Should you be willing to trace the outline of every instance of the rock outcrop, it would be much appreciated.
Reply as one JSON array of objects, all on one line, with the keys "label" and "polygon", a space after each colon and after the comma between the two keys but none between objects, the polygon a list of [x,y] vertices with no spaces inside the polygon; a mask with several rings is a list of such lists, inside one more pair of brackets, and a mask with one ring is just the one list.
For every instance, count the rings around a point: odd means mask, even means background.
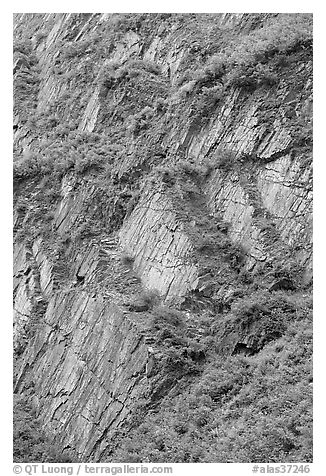
[{"label": "rock outcrop", "polygon": [[[107,439],[116,427],[124,421],[146,387],[145,367],[148,359],[148,353],[142,336],[135,325],[114,303],[102,298],[78,291],[58,292],[50,301],[33,345],[24,353],[24,362],[17,376],[16,391],[21,391],[26,385],[27,380],[37,396],[36,403],[39,414],[43,421],[59,439],[57,440],[63,450],[74,448],[77,457],[99,460],[103,451],[107,445]],[[50,361],[48,350],[53,349]]]},{"label": "rock outcrop", "polygon": [[[207,30],[207,50],[202,51],[201,29],[207,19],[195,15],[176,22],[171,15],[141,19],[103,14],[20,14],[15,17],[16,57],[15,157],[18,175],[15,196],[14,290],[15,392],[31,397],[46,431],[55,437],[56,444],[82,461],[102,461],[116,432],[126,427],[138,401],[157,391],[159,370],[153,370],[153,355],[157,353],[156,362],[164,361],[162,350],[153,340],[150,312],[156,301],[192,312],[191,300],[196,297],[202,308],[226,313],[247,284],[244,276],[259,276],[258,283],[271,291],[308,289],[312,278],[312,196],[311,139],[306,130],[311,123],[312,93],[312,60],[306,46],[290,46],[287,55],[295,61],[274,63],[279,78],[266,78],[253,86],[242,79],[230,84],[216,76],[213,103],[198,112],[196,84],[204,85],[198,94],[211,94],[209,80],[193,75],[199,55],[201,65],[209,57],[217,32],[227,43],[241,34],[250,36],[257,26],[269,25],[276,15],[218,14]],[[255,323],[235,334],[229,354],[251,347],[257,327]],[[22,76],[33,84],[34,104],[21,84]],[[163,379],[165,387],[161,397],[175,385],[176,379]],[[199,365],[198,349],[191,358]],[[147,306],[132,306],[138,300]],[[273,340],[281,335],[271,333]]]}]

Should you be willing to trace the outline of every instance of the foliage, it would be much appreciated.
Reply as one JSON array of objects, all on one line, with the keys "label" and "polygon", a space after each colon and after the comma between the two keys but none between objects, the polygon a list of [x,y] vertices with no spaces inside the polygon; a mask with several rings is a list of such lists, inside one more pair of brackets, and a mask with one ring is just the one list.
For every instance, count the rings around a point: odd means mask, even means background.
[{"label": "foliage", "polygon": [[123,80],[126,80],[140,76],[148,75],[159,75],[161,71],[158,65],[151,61],[138,59],[140,60],[130,60],[123,64],[117,61],[111,60],[105,63],[98,77],[98,83],[102,89],[100,93],[103,98],[107,90]]},{"label": "foliage", "polygon": [[14,462],[19,463],[44,462],[66,463],[71,461],[68,455],[65,457],[52,440],[42,431],[41,423],[36,416],[35,410],[29,402],[27,397],[14,395],[14,427],[13,434],[14,452],[13,456]]},{"label": "foliage", "polygon": [[279,14],[276,18],[274,17],[267,21],[262,28],[255,29],[247,34],[241,36],[241,41],[238,39],[227,46],[224,51],[210,57],[202,70],[197,70],[194,74],[194,79],[200,83],[211,83],[220,79],[226,75],[226,78],[222,81],[228,84],[241,85],[245,80],[250,81],[256,86],[264,83],[273,84],[276,82],[276,72],[271,70],[270,66],[265,63],[273,56],[286,53],[296,48],[304,48],[312,43],[312,15]]},{"label": "foliage", "polygon": [[43,39],[44,40],[48,35],[48,32],[45,30],[39,30],[35,35],[34,39],[35,37],[36,44],[37,44],[41,43]]},{"label": "foliage", "polygon": [[151,315],[150,328],[153,335],[155,348],[158,349],[161,355],[160,362],[160,371],[169,376],[172,374],[181,377],[185,375],[195,375],[200,369],[201,364],[205,361],[205,347],[187,334],[187,328],[184,314],[180,311],[164,305],[157,305],[152,308]]},{"label": "foliage", "polygon": [[252,66],[242,65],[232,70],[228,75],[228,85],[232,85],[232,86],[245,89],[251,91],[263,86],[269,88],[278,83],[278,76],[276,70],[272,66],[267,64],[258,63]]},{"label": "foliage", "polygon": [[154,114],[154,109],[148,106],[145,106],[140,112],[134,115],[130,116],[127,120],[126,125],[127,129],[131,134],[135,135],[139,134],[140,131],[146,129],[149,125],[149,121],[153,118]]},{"label": "foliage", "polygon": [[[85,133],[68,132],[65,136],[63,140],[53,142],[51,139],[47,144],[43,144],[42,150],[37,153],[26,153],[24,157],[14,163],[14,180],[18,181],[23,179],[51,174],[61,177],[69,171],[79,174],[84,174],[92,170],[100,171],[104,173],[108,170],[115,157],[119,152],[119,147],[108,143],[106,138],[98,134],[83,132]],[[56,133],[60,134],[60,130]]]},{"label": "foliage", "polygon": [[92,48],[100,42],[100,37],[96,33],[88,35],[86,39],[83,39],[78,41],[74,41],[66,42],[60,52],[60,56],[59,57],[60,61],[65,61],[73,59],[77,59],[91,52]]},{"label": "foliage", "polygon": [[219,103],[223,96],[222,91],[223,91],[221,85],[216,85],[212,87],[207,87],[203,86],[197,96],[197,102],[195,106],[191,105],[194,107],[194,112],[204,117],[210,117],[212,112],[217,104]]},{"label": "foliage", "polygon": [[159,328],[163,323],[174,327],[178,327],[182,325],[182,313],[178,312],[178,311],[168,307],[162,305],[154,307],[152,314],[152,326],[155,328]]},{"label": "foliage", "polygon": [[110,461],[157,462],[251,462],[311,462],[311,385],[311,335],[310,324],[306,319],[298,323],[290,325],[284,337],[265,347],[263,351],[251,357],[232,356],[227,358],[215,357],[191,386],[175,397],[167,396],[155,412],[148,413],[139,426],[133,429],[129,435],[118,446]]},{"label": "foliage", "polygon": [[13,45],[13,52],[15,53],[19,53],[26,56],[30,55],[32,52],[33,48],[31,40],[19,40],[15,39]]},{"label": "foliage", "polygon": [[[187,102],[190,106],[191,116],[194,122],[200,127],[208,121],[222,102],[224,96],[230,87],[239,88],[246,92],[251,93],[258,88],[264,88],[269,89],[278,84],[280,65],[287,62],[290,56],[296,52],[312,48],[312,15],[280,14],[272,15],[262,23],[251,28],[233,36],[213,27],[208,29],[208,36],[212,35],[213,40],[210,46],[203,51],[202,30],[198,28],[197,39],[189,47],[189,54],[183,61],[183,71],[179,76],[176,84],[178,88],[171,98],[172,104],[178,104],[182,107]],[[198,25],[202,21],[198,19]]]},{"label": "foliage", "polygon": [[[225,325],[224,334],[228,335],[231,332],[237,332],[240,338],[249,337],[249,347],[254,352],[261,350],[267,343],[281,337],[284,333],[286,329],[288,320],[293,320],[296,316],[297,306],[286,297],[282,292],[270,293],[260,291],[252,293],[249,297],[244,297],[239,300],[235,300],[231,307],[231,312]],[[224,326],[220,326],[219,333],[223,327]]]},{"label": "foliage", "polygon": [[36,108],[39,83],[39,73],[37,59],[33,51],[31,41],[18,40],[14,42],[14,58],[15,62],[14,77],[14,110],[16,113],[19,111],[20,122],[26,122],[31,111]]},{"label": "foliage", "polygon": [[160,297],[159,292],[153,289],[144,289],[141,294],[141,300],[146,304],[147,304],[150,309],[157,305],[160,300]]},{"label": "foliage", "polygon": [[229,172],[237,167],[237,161],[239,160],[235,151],[234,151],[229,148],[219,147],[214,153],[214,154],[210,160],[210,165],[215,168],[219,169],[226,172]]},{"label": "foliage", "polygon": [[124,251],[121,255],[121,262],[126,266],[129,268],[132,268],[134,261],[134,257],[133,257],[129,254],[125,252]]}]

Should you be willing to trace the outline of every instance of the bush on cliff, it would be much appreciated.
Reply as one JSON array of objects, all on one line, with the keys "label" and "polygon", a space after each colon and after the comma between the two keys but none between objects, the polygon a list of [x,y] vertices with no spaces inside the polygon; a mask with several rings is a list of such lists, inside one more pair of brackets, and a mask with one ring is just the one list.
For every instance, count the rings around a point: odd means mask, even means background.
[{"label": "bush on cliff", "polygon": [[33,51],[30,41],[16,41],[14,44],[14,56],[15,64],[13,89],[14,87],[14,112],[19,115],[20,124],[27,122],[29,116],[35,109],[37,105],[37,99],[39,88],[39,80],[40,82],[38,63],[37,58]]},{"label": "bush on cliff", "polygon": [[104,174],[109,171],[111,165],[115,157],[119,154],[120,148],[114,144],[112,144],[104,137],[97,134],[82,132],[84,133],[69,132],[63,139],[56,141],[49,140],[39,152],[27,152],[18,160],[14,162],[14,181],[19,181],[38,176],[41,178],[45,175],[51,174],[61,179],[68,171],[73,172],[79,175],[83,175],[87,172],[94,171],[99,172]]},{"label": "bush on cliff", "polygon": [[241,39],[237,38],[230,41],[223,51],[209,57],[204,65],[193,73],[192,77],[198,86],[211,86],[220,83],[227,87],[230,86],[243,87],[250,90],[263,85],[271,86],[278,81],[276,66],[267,63],[275,56],[287,54],[294,50],[311,47],[312,41],[312,15],[281,14],[276,17],[270,18],[261,28],[257,28],[246,34],[241,34]]},{"label": "bush on cliff", "polygon": [[168,396],[160,402],[160,407],[146,415],[139,426],[131,430],[113,454],[111,461],[160,462],[190,463],[195,462],[238,462],[242,463],[257,462],[312,462],[311,428],[312,370],[311,366],[312,336],[309,320],[304,319],[298,323],[291,323],[283,337],[268,345],[259,353],[250,357],[234,356],[226,358],[215,356],[196,380],[177,396]]},{"label": "bush on cliff", "polygon": [[137,59],[139,60],[130,60],[123,64],[117,61],[111,60],[105,63],[100,72],[97,81],[100,87],[100,96],[104,98],[108,90],[118,83],[129,78],[140,76],[141,77],[148,75],[159,75],[161,71],[160,67],[155,63],[151,61]]},{"label": "bush on cliff", "polygon": [[26,397],[14,395],[14,409],[13,416],[14,420],[13,437],[13,459],[15,463],[47,462],[60,463],[58,462],[66,463],[71,461],[69,456],[63,456],[60,450],[42,430],[41,423],[36,417],[35,411],[33,407],[28,401]]},{"label": "bush on cliff", "polygon": [[22,54],[26,56],[30,55],[32,53],[33,49],[32,41],[30,40],[25,39],[23,40],[14,40],[13,47],[13,52]]}]

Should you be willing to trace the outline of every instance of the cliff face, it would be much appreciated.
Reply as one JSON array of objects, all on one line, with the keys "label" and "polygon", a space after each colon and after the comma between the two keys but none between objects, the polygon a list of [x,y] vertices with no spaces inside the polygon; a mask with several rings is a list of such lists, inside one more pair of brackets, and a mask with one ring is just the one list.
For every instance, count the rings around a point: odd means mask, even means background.
[{"label": "cliff face", "polygon": [[[310,15],[263,15],[243,14],[193,15],[23,14],[15,16],[14,73],[15,86],[14,129],[15,205],[14,286],[15,392],[32,399],[43,427],[63,451],[69,451],[75,459],[101,461],[117,457],[112,441],[118,434],[121,442],[137,425],[133,419],[141,400],[144,416],[197,383],[220,355],[235,356],[244,352],[250,367],[274,343],[294,337],[293,322],[309,320],[309,294],[312,276],[311,212],[312,192],[311,145],[312,76]],[[299,452],[302,444],[297,428],[297,446],[279,450],[272,458],[309,460],[310,456]],[[216,453],[202,454],[197,461],[225,461],[224,447]],[[186,339],[172,345],[171,328],[180,324]],[[311,369],[307,366],[296,378],[308,385]],[[243,450],[242,461],[260,459]],[[151,453],[144,456],[149,461],[161,459]],[[192,460],[180,455],[178,462]]]}]

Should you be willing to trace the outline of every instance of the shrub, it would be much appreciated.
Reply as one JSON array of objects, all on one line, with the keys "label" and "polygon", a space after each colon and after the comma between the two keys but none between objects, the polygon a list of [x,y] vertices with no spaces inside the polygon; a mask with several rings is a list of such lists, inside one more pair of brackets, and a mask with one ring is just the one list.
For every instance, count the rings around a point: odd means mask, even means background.
[{"label": "shrub", "polygon": [[81,133],[69,132],[62,130],[59,124],[59,134],[64,134],[60,141],[49,140],[48,144],[43,145],[42,152],[26,152],[24,156],[14,162],[14,181],[20,181],[28,178],[37,177],[42,177],[45,175],[52,174],[59,178],[72,169],[76,174],[83,175],[88,172],[95,171],[104,175],[110,175],[110,168],[113,161],[120,151],[120,147],[113,144],[107,144],[107,137],[91,133]]},{"label": "shrub", "polygon": [[14,162],[13,167],[13,177],[14,181],[18,182],[26,179],[27,178],[32,178],[39,175],[50,173],[51,169],[51,164],[46,160],[39,154],[33,153],[27,153],[25,157],[21,159]]},{"label": "shrub", "polygon": [[157,75],[161,74],[161,70],[160,66],[156,63],[152,61],[143,59],[138,59],[136,60],[132,60],[127,63],[125,67],[129,70],[140,71],[144,71],[151,74]]},{"label": "shrub", "polygon": [[[235,301],[232,305],[233,318],[227,321],[225,335],[229,334],[235,331],[238,332],[241,337],[250,338],[250,347],[254,351],[258,351],[269,342],[281,337],[285,332],[288,324],[291,320],[298,319],[300,304],[295,304],[294,300],[289,299],[284,293],[280,292],[271,293],[267,292],[256,292],[250,296]],[[306,315],[306,312],[301,315]]]},{"label": "shrub", "polygon": [[179,347],[175,348],[173,347],[169,347],[165,350],[162,363],[166,372],[175,372],[190,373],[195,372],[196,368],[193,363],[188,357],[184,349]]},{"label": "shrub", "polygon": [[78,157],[74,166],[74,171],[78,174],[83,174],[88,171],[93,170],[103,170],[103,157],[95,152],[91,150],[84,156],[82,156]]},{"label": "shrub", "polygon": [[123,64],[120,62],[113,60],[109,60],[111,61],[106,62],[99,73],[97,81],[100,87],[100,95],[101,97],[105,96],[106,92],[115,84],[123,80],[123,79],[137,76],[145,74],[159,75],[161,71],[160,67],[155,63],[151,61],[145,60],[130,60]]},{"label": "shrub", "polygon": [[145,106],[140,112],[127,118],[126,125],[127,129],[131,134],[136,135],[142,130],[143,130],[148,127],[150,123],[149,122],[152,117],[153,117],[154,113],[154,109],[148,106]]},{"label": "shrub", "polygon": [[170,308],[166,306],[161,305],[159,306],[155,306],[152,312],[152,325],[155,327],[160,328],[161,325],[169,325],[174,327],[178,327],[182,326],[183,322],[183,314],[175,309]]},{"label": "shrub", "polygon": [[177,163],[177,172],[180,174],[185,174],[196,182],[197,181],[201,181],[201,179],[206,177],[207,175],[207,167],[203,164],[197,163],[192,161],[188,159],[180,159]]},{"label": "shrub", "polygon": [[23,39],[25,40],[14,40],[13,47],[13,51],[17,53],[20,53],[27,56],[31,54],[33,48],[31,40]]},{"label": "shrub", "polygon": [[35,411],[32,406],[28,401],[27,397],[14,395],[14,416],[13,445],[13,460],[17,463],[44,462],[71,462],[69,455],[63,456],[61,451],[49,437],[42,430],[40,421],[36,418]]},{"label": "shrub", "polygon": [[304,267],[299,264],[293,259],[289,259],[281,263],[276,263],[273,267],[271,274],[275,279],[274,283],[272,283],[272,290],[277,290],[281,289],[288,290],[294,290],[298,288],[302,285],[302,278],[304,274]]},{"label": "shrub", "polygon": [[231,149],[223,147],[219,147],[216,151],[213,158],[212,157],[212,161],[215,167],[220,169],[226,172],[233,170],[235,165],[237,161],[237,157],[236,152]]},{"label": "shrub", "polygon": [[259,353],[250,357],[233,356],[225,358],[215,355],[203,372],[195,376],[184,389],[180,384],[180,391],[163,398],[155,411],[146,413],[141,420],[142,426],[132,428],[127,438],[119,442],[112,456],[112,461],[126,461],[138,457],[137,461],[160,462],[227,462],[293,462],[300,461],[309,463],[312,459],[312,420],[311,407],[312,391],[307,383],[311,372],[311,331],[308,332],[306,320],[285,333],[283,338],[268,345]]},{"label": "shrub", "polygon": [[17,60],[14,72],[14,110],[19,112],[20,123],[24,123],[29,119],[31,111],[35,109],[37,105],[39,86],[39,72],[37,59],[32,49],[31,42],[29,41],[19,41],[14,43],[15,60]]},{"label": "shrub", "polygon": [[262,85],[274,85],[277,81],[277,74],[267,62],[273,57],[287,53],[297,48],[304,48],[312,45],[312,14],[280,14],[267,20],[261,28],[257,28],[229,43],[222,53],[211,56],[206,63],[193,74],[193,78],[200,85],[209,86],[221,80],[227,86],[244,87],[248,89],[254,89]]},{"label": "shrub", "polygon": [[194,72],[194,80],[201,86],[209,85],[215,82],[221,78],[225,73],[228,60],[227,54],[223,53],[219,53],[212,56],[207,62],[202,69],[200,69]]},{"label": "shrub", "polygon": [[151,290],[147,289],[142,292],[140,298],[141,296],[141,300],[146,304],[147,304],[150,309],[152,308],[159,303],[160,299],[160,296],[158,291],[153,289]]},{"label": "shrub", "polygon": [[174,103],[180,103],[194,92],[196,87],[196,80],[192,80],[187,82],[183,84],[180,82],[183,80],[179,79],[179,81],[177,84],[181,83],[182,84],[176,92],[171,99],[173,104]]},{"label": "shrub", "polygon": [[40,30],[42,31],[39,31],[35,34],[34,39],[35,37],[36,44],[38,44],[48,36],[48,32],[44,30]]},{"label": "shrub", "polygon": [[121,68],[121,62],[113,60],[108,60],[103,66],[98,74],[97,81],[97,85],[98,83],[100,89],[99,94],[100,98],[104,99],[109,89],[113,87],[113,85],[121,80],[124,76],[123,71]]},{"label": "shrub", "polygon": [[274,71],[270,65],[268,65],[259,63],[252,66],[242,65],[234,68],[227,76],[227,85],[242,88],[251,91],[257,89],[258,87],[265,86],[270,87],[278,83],[278,77],[276,71]]},{"label": "shrub", "polygon": [[168,107],[168,101],[165,99],[160,97],[156,99],[154,103],[154,109],[159,112],[166,112]]},{"label": "shrub", "polygon": [[219,84],[211,87],[207,87],[203,86],[196,95],[191,105],[191,110],[194,115],[194,120],[198,120],[201,122],[205,121],[212,115],[223,96],[223,87]]},{"label": "shrub", "polygon": [[121,260],[122,264],[128,267],[128,268],[132,268],[134,261],[134,257],[133,257],[125,252],[124,251],[121,255]]}]

